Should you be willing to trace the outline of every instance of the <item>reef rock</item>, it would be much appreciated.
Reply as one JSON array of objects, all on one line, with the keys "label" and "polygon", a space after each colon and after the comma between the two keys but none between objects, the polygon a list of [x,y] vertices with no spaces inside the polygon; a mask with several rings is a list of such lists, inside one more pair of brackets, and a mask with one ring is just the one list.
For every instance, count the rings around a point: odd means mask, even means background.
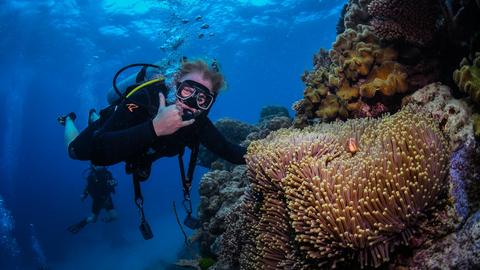
[{"label": "reef rock", "polygon": [[362,24],[367,24],[369,19],[368,8],[368,4],[373,0],[350,0],[347,5],[345,9],[345,13],[343,19],[344,29],[352,28],[356,28],[357,25]]},{"label": "reef rock", "polygon": [[290,116],[288,111],[286,107],[280,106],[266,106],[261,109],[259,123],[262,123],[276,117],[285,117],[289,118]]},{"label": "reef rock", "polygon": [[478,211],[470,217],[465,224],[462,229],[426,246],[428,247],[415,253],[413,257],[410,269],[467,269],[480,269],[480,211]]},{"label": "reef rock", "polygon": [[464,100],[453,98],[449,87],[440,83],[432,83],[418,90],[410,96],[405,97],[402,101],[403,106],[410,104],[415,104],[420,106],[424,110],[430,113],[440,124],[440,128],[448,137],[451,143],[452,148],[454,149],[466,142],[474,140],[473,127],[472,110],[471,106]]},{"label": "reef rock", "polygon": [[235,166],[231,172],[218,170],[207,172],[202,178],[200,184],[200,196],[201,202],[198,210],[198,214],[203,224],[203,228],[199,231],[201,241],[200,245],[202,254],[207,255],[215,254],[216,250],[211,248],[212,245],[216,240],[225,230],[228,225],[224,220],[233,207],[240,202],[240,199],[243,195],[248,184],[248,179],[246,176],[246,167],[242,165],[240,166]]},{"label": "reef rock", "polygon": [[249,134],[246,138],[246,139],[242,144],[243,146],[247,146],[253,141],[265,138],[266,137],[273,131],[279,130],[279,129],[283,128],[287,128],[291,127],[292,123],[292,119],[289,117],[281,116],[278,116],[271,118],[267,121],[260,122],[258,125],[258,131],[253,132]]}]

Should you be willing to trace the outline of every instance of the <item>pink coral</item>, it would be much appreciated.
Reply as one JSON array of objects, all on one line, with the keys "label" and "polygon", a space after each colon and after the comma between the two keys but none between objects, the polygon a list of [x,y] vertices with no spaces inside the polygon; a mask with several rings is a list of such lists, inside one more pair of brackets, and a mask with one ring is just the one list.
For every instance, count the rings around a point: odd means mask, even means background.
[{"label": "pink coral", "polygon": [[410,43],[423,46],[427,45],[433,40],[433,36],[436,30],[436,23],[439,16],[439,6],[437,1],[433,0],[373,0],[368,7],[369,14],[373,17],[371,23],[376,34],[384,40],[404,40]]}]

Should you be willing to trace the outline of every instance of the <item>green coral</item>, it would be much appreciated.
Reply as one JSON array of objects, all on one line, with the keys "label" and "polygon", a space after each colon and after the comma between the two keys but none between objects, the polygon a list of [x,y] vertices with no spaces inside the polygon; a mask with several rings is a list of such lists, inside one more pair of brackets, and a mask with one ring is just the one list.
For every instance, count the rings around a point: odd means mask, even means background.
[{"label": "green coral", "polygon": [[472,99],[472,100],[478,104],[480,104],[480,52],[476,52],[472,63],[466,58],[463,59],[460,65],[460,68],[454,71],[453,75],[453,79],[460,89],[468,94]]},{"label": "green coral", "polygon": [[212,258],[208,257],[202,257],[199,261],[199,266],[202,270],[206,270],[215,264],[216,261]]},{"label": "green coral", "polygon": [[475,137],[480,138],[480,114],[474,114],[473,117],[473,125],[474,133]]}]

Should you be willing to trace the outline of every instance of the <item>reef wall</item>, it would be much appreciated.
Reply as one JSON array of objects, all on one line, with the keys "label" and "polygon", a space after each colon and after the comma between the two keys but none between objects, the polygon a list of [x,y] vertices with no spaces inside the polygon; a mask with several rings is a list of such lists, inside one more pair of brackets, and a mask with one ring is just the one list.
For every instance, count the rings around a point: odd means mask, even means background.
[{"label": "reef wall", "polygon": [[278,115],[266,118],[254,127],[236,123],[238,142],[249,147],[246,166],[235,166],[218,161],[206,162],[212,170],[202,178],[199,213],[204,225],[199,231],[202,255],[215,258],[216,264],[208,269],[328,269],[333,267],[399,269],[480,269],[480,192],[480,101],[480,5],[478,1],[391,0],[350,0],[344,7],[337,28],[338,35],[330,50],[321,49],[313,58],[313,69],[305,72],[301,78],[305,82],[304,97],[292,105],[297,114],[293,122],[276,108]]},{"label": "reef wall", "polygon": [[[394,0],[351,0],[345,7],[339,25],[341,29],[330,50],[321,49],[313,58],[314,69],[306,72],[301,78],[305,82],[304,97],[292,106],[296,112],[295,126],[302,127],[315,123],[350,118],[377,117],[386,112],[394,113],[401,108],[399,101],[405,96],[414,92],[430,83],[439,81],[451,87],[456,97],[469,96],[474,100],[478,99],[478,57],[475,53],[480,52],[480,23],[478,1]],[[451,76],[460,64],[460,69]]]}]

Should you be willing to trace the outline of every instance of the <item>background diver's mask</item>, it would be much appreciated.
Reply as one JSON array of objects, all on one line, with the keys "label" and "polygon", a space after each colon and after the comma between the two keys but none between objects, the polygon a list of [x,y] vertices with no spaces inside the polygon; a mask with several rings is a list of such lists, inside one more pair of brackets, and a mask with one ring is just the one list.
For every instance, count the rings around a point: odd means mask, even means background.
[{"label": "background diver's mask", "polygon": [[193,118],[197,118],[201,116],[206,116],[210,109],[216,98],[216,95],[211,94],[209,89],[203,85],[195,81],[187,80],[177,85],[176,96],[182,103],[188,106],[197,110],[196,114],[188,110],[184,110],[183,115],[183,120],[188,120]]}]

